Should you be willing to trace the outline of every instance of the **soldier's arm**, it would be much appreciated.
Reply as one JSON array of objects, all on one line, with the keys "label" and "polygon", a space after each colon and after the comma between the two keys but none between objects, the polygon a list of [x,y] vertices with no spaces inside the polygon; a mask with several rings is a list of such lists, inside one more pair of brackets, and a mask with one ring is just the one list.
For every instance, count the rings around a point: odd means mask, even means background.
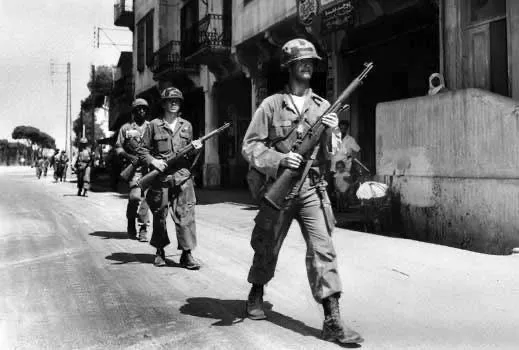
[{"label": "soldier's arm", "polygon": [[249,164],[261,172],[272,178],[276,178],[281,161],[286,155],[271,148],[267,147],[269,122],[272,118],[272,112],[265,100],[256,111],[254,114],[244,137],[242,148],[242,154]]},{"label": "soldier's arm", "polygon": [[136,148],[136,152],[140,162],[150,166],[155,159],[151,154],[150,149],[151,151],[153,136],[153,127],[150,122],[146,127],[143,134],[142,141]]}]

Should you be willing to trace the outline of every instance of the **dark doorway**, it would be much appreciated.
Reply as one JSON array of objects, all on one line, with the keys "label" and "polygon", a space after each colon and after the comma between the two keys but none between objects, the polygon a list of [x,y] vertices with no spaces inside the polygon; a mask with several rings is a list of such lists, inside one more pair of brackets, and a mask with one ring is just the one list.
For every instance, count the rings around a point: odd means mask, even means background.
[{"label": "dark doorway", "polygon": [[219,127],[226,122],[231,122],[231,127],[218,136],[219,144],[219,152],[221,168],[221,185],[225,188],[246,188],[246,174],[248,170],[248,165],[241,153],[242,142],[252,116],[251,105],[251,81],[242,74],[239,76],[217,83],[217,94],[219,123]]},{"label": "dark doorway", "polygon": [[357,140],[362,149],[361,154],[362,160],[372,171],[376,171],[375,167],[376,161],[376,127],[375,119],[376,105],[381,102],[426,95],[428,90],[428,77],[433,73],[439,71],[439,31],[438,8],[428,2],[415,6],[391,15],[385,15],[372,23],[356,29],[352,29],[343,45],[342,49],[346,64],[355,76],[363,69],[363,62],[374,61],[375,68],[357,93],[356,104],[352,109],[358,116],[358,131]]}]

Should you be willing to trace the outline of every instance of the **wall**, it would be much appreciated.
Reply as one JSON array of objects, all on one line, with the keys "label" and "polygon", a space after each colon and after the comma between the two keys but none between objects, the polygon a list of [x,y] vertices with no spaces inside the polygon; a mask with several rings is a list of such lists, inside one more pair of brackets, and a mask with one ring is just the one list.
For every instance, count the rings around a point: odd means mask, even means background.
[{"label": "wall", "polygon": [[394,175],[394,189],[398,194],[403,236],[482,252],[499,254],[508,253],[512,247],[519,246],[519,222],[515,219],[519,206],[519,141],[516,136],[519,129],[519,105],[511,99],[477,89],[470,89],[430,96],[378,104],[376,113],[377,157],[377,175],[386,177]]}]

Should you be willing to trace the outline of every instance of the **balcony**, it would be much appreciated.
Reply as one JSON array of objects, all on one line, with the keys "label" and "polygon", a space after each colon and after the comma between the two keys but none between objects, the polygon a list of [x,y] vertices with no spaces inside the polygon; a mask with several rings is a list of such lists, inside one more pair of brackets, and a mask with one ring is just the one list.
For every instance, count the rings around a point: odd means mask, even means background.
[{"label": "balcony", "polygon": [[132,30],[133,30],[134,23],[133,0],[115,0],[114,7],[114,24],[117,26],[127,27]]},{"label": "balcony", "polygon": [[231,36],[232,32],[230,16],[226,16],[218,14],[207,14],[204,18],[190,28],[183,32],[183,51],[186,57],[186,61],[191,63],[204,64],[210,66],[217,66],[221,65],[223,61],[228,60],[231,47]]},{"label": "balcony", "polygon": [[197,68],[197,65],[193,63],[189,63],[185,62],[182,52],[182,46],[180,41],[172,40],[155,52],[153,58],[153,64],[151,69],[154,74],[154,80],[160,80],[167,79],[176,74],[181,73],[185,73],[196,72]]}]

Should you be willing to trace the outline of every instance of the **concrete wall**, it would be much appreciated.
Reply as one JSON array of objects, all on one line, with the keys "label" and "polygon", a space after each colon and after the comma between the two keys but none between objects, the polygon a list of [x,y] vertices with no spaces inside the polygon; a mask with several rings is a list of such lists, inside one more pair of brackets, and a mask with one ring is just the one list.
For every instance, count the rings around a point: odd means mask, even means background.
[{"label": "concrete wall", "polygon": [[393,183],[400,205],[399,211],[402,221],[402,234],[407,237],[483,252],[499,254],[508,253],[511,248],[519,245],[519,221],[515,219],[519,206],[519,105],[511,99],[477,89],[469,89],[437,95],[379,104],[376,111],[377,159],[377,174],[381,176],[395,175]]}]

